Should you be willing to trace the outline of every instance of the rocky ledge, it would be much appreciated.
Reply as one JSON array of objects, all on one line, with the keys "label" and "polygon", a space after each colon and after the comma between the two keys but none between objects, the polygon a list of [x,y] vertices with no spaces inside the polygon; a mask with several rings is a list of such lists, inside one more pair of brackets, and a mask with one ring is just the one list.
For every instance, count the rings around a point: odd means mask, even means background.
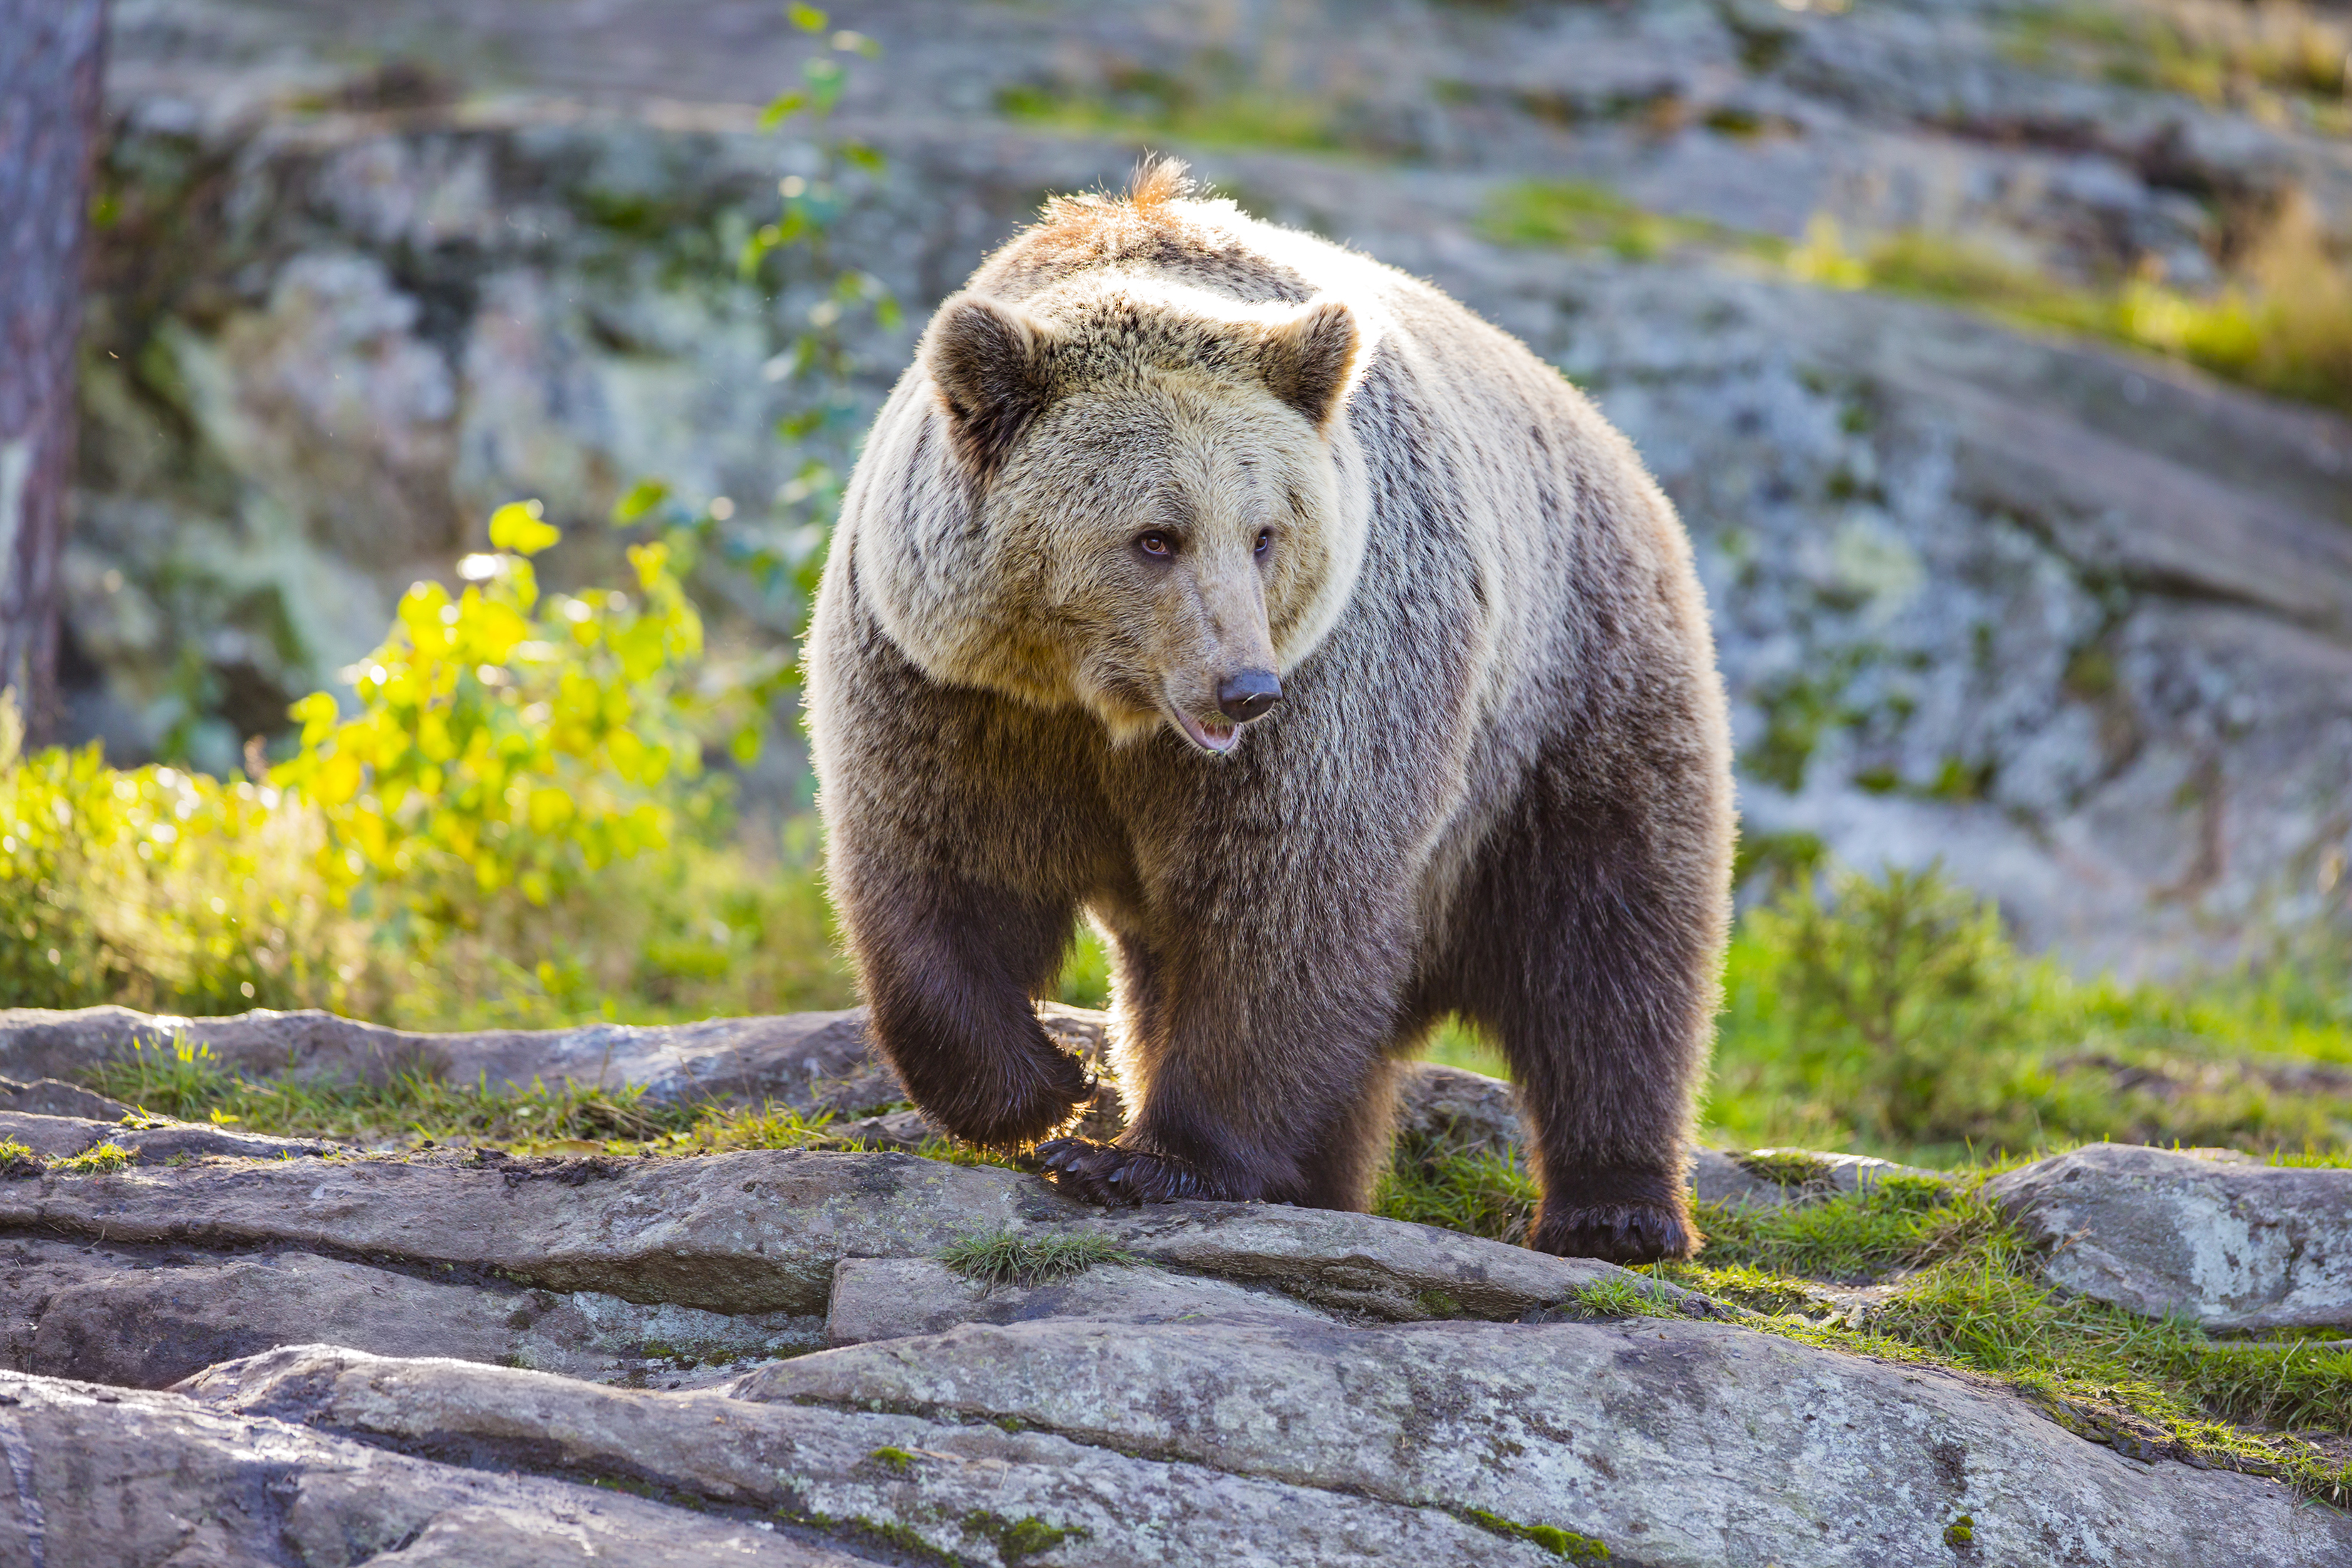
[{"label": "rocky ledge", "polygon": [[[431,1562],[486,1531],[473,1562],[555,1540],[561,1553],[821,1562],[1381,1563],[1633,1563],[2321,1564],[2352,1552],[2352,1521],[2257,1477],[2136,1459],[2082,1439],[2010,1390],[1946,1372],[1815,1349],[1742,1326],[1729,1308],[1622,1270],[1380,1218],[1262,1205],[1192,1204],[1115,1214],[1078,1207],[1029,1175],[892,1154],[756,1152],[675,1160],[235,1159],[0,1183],[9,1376],[0,1383],[19,1507],[0,1510],[0,1541],[27,1562]],[[1043,1274],[990,1290],[939,1261],[957,1243],[982,1242]]]},{"label": "rocky ledge", "polygon": [[[1654,1565],[2328,1564],[2352,1560],[2352,1521],[2280,1483],[2113,1441],[1990,1379],[1798,1343],[1717,1300],[1622,1269],[1384,1218],[1251,1204],[1093,1210],[1028,1174],[890,1152],[744,1151],[688,1158],[540,1158],[446,1149],[373,1155],[160,1122],[54,1079],[0,1085],[0,1131],[51,1142],[0,1175],[0,1429],[17,1500],[0,1504],[0,1562],[67,1564],[640,1562],[1279,1564],[1614,1563]],[[2134,1310],[2231,1326],[2352,1324],[2351,1173],[2097,1145],[2001,1176],[1989,1188],[2044,1246],[2053,1280]],[[68,1073],[137,1042],[189,1037],[244,1068],[364,1074],[388,1061],[549,1080],[585,1060],[595,1031],[405,1037],[319,1016],[173,1021],[105,1011],[0,1016],[0,1069]],[[665,1098],[711,1094],[712,1078],[662,1073],[693,1048],[792,1103],[908,1119],[852,1014],[628,1032],[623,1078]],[[1927,1172],[1803,1152],[1705,1152],[1693,1184],[1715,1202],[1790,1205]],[[1507,1084],[1426,1064],[1408,1077],[1402,1130],[1425,1142],[1509,1149],[1519,1135]],[[1098,1048],[1100,1019],[1065,1009],[1049,1021],[1079,1048]],[[127,1150],[117,1169],[54,1159],[104,1140]]]}]

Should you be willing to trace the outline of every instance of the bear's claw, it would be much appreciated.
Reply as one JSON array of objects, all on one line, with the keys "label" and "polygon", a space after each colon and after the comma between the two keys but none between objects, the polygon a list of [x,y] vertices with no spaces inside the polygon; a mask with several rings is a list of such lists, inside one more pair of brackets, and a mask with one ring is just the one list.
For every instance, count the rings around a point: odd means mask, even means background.
[{"label": "bear's claw", "polygon": [[1547,1206],[1539,1215],[1528,1245],[1535,1249],[1559,1256],[1592,1258],[1629,1265],[1689,1257],[1701,1239],[1678,1209],[1671,1205],[1642,1203],[1612,1203],[1555,1209]]},{"label": "bear's claw", "polygon": [[1203,1172],[1183,1161],[1076,1137],[1049,1140],[1036,1147],[1038,1161],[1060,1191],[1082,1200],[1109,1207],[1217,1196],[1213,1184]]}]

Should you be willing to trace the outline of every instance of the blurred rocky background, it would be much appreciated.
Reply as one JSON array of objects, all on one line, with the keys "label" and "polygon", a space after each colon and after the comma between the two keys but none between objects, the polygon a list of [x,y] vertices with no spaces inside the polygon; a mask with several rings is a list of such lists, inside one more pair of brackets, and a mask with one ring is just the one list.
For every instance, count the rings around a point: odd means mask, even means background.
[{"label": "blurred rocky background", "polygon": [[[861,4],[810,33],[768,0],[122,0],[115,6],[82,385],[81,479],[66,559],[65,739],[102,738],[111,763],[163,759],[234,773],[252,737],[289,747],[288,704],[367,653],[412,579],[450,575],[500,502],[532,495],[567,532],[546,574],[597,581],[619,558],[614,509],[655,479],[710,541],[692,575],[719,646],[745,661],[788,648],[835,481],[934,303],[1055,191],[1118,184],[1144,148],[1181,153],[1223,193],[1433,279],[1559,365],[1628,432],[1680,506],[1697,544],[1736,707],[1749,887],[1829,856],[1863,867],[1929,862],[1992,897],[2026,943],[2133,974],[2227,961],[2347,916],[2352,881],[2352,289],[2338,258],[2352,230],[2351,16],[2288,4],[2167,0],[2048,5],[2004,0],[1179,0],[1150,4]],[[851,67],[831,134],[860,143],[850,159],[761,115],[811,64]],[[798,205],[824,217],[824,240],[745,271],[738,258]],[[748,780],[748,799],[789,810],[807,786],[789,744]]]}]

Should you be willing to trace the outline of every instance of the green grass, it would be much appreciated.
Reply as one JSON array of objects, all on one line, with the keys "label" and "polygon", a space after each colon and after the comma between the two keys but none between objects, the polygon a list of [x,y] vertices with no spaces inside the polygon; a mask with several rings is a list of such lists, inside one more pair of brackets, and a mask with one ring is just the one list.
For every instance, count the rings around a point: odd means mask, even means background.
[{"label": "green grass", "polygon": [[2013,324],[2101,339],[2183,362],[2258,390],[2339,408],[2352,408],[2352,273],[2308,202],[2290,198],[2257,229],[2231,238],[2227,282],[2214,293],[2188,292],[2147,274],[2085,281],[2060,278],[1961,237],[1922,231],[1895,232],[1850,248],[1832,221],[1818,217],[1799,244],[1646,211],[1603,186],[1580,182],[1522,181],[1501,186],[1490,195],[1480,225],[1497,242],[1606,251],[1636,261],[1683,252],[1733,256],[1796,280],[1833,289],[1870,289],[1958,305]]},{"label": "green grass", "polygon": [[1105,1237],[1088,1235],[1034,1237],[1003,1230],[958,1240],[939,1253],[938,1260],[953,1272],[988,1290],[1013,1287],[1025,1288],[1065,1281],[1097,1266],[1137,1262],[1137,1258]]},{"label": "green grass", "polygon": [[1308,95],[1270,92],[1240,83],[1202,83],[1137,68],[1118,75],[1101,92],[1075,92],[1036,84],[1013,86],[997,94],[998,111],[1019,122],[1069,134],[1165,142],[1209,148],[1275,148],[1299,151],[1332,151],[1346,142],[1333,107]]},{"label": "green grass", "polygon": [[[830,1113],[809,1117],[788,1106],[674,1105],[650,1100],[639,1088],[602,1089],[538,1083],[520,1089],[488,1082],[451,1083],[425,1073],[401,1073],[380,1084],[281,1077],[245,1078],[227,1070],[206,1047],[183,1038],[169,1046],[142,1047],[81,1076],[88,1086],[137,1106],[140,1113],[228,1125],[268,1135],[320,1137],[365,1146],[446,1144],[494,1146],[525,1153],[682,1154],[750,1149],[854,1150],[863,1146],[833,1130]],[[981,1158],[940,1146],[939,1157]]]},{"label": "green grass", "polygon": [[47,1169],[52,1173],[68,1175],[115,1173],[128,1169],[132,1163],[132,1153],[108,1141],[77,1154],[48,1161]]},{"label": "green grass", "polygon": [[1435,1226],[1516,1243],[1524,1239],[1540,1193],[1536,1183],[1515,1155],[1401,1139],[1393,1160],[1381,1177],[1374,1196],[1373,1212],[1389,1218]]},{"label": "green grass", "polygon": [[[1749,1210],[1702,1205],[1700,1222],[1711,1237],[1698,1261],[1654,1266],[1647,1272],[1752,1310],[1751,1326],[1823,1348],[1919,1361],[1995,1375],[2018,1388],[2077,1433],[2148,1458],[2167,1453],[2285,1479],[2308,1493],[2338,1503],[2352,1500],[2352,1464],[2297,1434],[2339,1437],[2352,1428],[2352,1346],[2310,1333],[2218,1340],[2187,1321],[2151,1320],[2042,1285],[2025,1240],[1978,1188],[1989,1172],[1978,1170],[1947,1187],[1877,1188],[1789,1209]],[[1868,1305],[1841,1310],[1825,1292],[1825,1283],[1892,1282],[1892,1290]]]},{"label": "green grass", "polygon": [[1579,1288],[1570,1297],[1570,1304],[1584,1315],[1596,1319],[1617,1320],[1643,1317],[1685,1318],[1678,1300],[1628,1279],[1610,1279]]},{"label": "green grass", "polygon": [[1482,214],[1479,227],[1487,237],[1505,243],[1606,250],[1628,260],[1649,260],[1674,251],[1706,245],[1750,248],[1761,242],[1717,225],[1657,214],[1638,206],[1606,186],[1590,182],[1524,181],[1505,185],[1493,194]]},{"label": "green grass", "polygon": [[2347,112],[2346,63],[2352,35],[2340,20],[2292,0],[2251,6],[2217,0],[2146,0],[2128,6],[2074,3],[2021,8],[2003,19],[2005,53],[2019,63],[2040,68],[2054,68],[2122,86],[2180,92],[2211,107],[2234,110],[2268,123],[2299,120],[2309,129],[2335,136],[2352,132],[2352,112]]}]

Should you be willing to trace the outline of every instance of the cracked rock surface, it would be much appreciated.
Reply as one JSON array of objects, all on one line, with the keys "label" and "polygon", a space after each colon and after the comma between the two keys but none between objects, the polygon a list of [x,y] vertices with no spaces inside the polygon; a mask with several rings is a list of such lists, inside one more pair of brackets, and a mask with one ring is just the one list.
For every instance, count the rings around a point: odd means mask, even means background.
[{"label": "cracked rock surface", "polygon": [[849,1568],[856,1559],[747,1521],[714,1517],[561,1481],[415,1458],[290,1423],[213,1407],[175,1394],[125,1392],[87,1383],[0,1373],[0,1440],[15,1486],[0,1495],[0,1563],[54,1568],[143,1568],[168,1563],[223,1568],[354,1568],[362,1563],[393,1568],[538,1568],[566,1563],[658,1563],[689,1568]]},{"label": "cracked rock surface", "polygon": [[[1214,1203],[1109,1213],[1072,1205],[1034,1176],[888,1153],[753,1152],[672,1159],[516,1160],[442,1152],[406,1158],[228,1159],[0,1182],[0,1428],[16,1498],[0,1489],[0,1563],[145,1564],[603,1561],[1103,1564],[1531,1564],[1577,1559],[1691,1568],[1948,1566],[1948,1528],[1967,1515],[1979,1563],[2320,1568],[2352,1554],[2352,1521],[2271,1480],[2102,1447],[1989,1381],[1812,1348],[1748,1329],[1716,1303],[1618,1269],[1367,1215]],[[940,1253],[971,1239],[1083,1242],[1094,1266],[987,1289],[943,1268]],[[1581,1292],[1611,1281],[1649,1289],[1665,1316],[1597,1318]]]}]

